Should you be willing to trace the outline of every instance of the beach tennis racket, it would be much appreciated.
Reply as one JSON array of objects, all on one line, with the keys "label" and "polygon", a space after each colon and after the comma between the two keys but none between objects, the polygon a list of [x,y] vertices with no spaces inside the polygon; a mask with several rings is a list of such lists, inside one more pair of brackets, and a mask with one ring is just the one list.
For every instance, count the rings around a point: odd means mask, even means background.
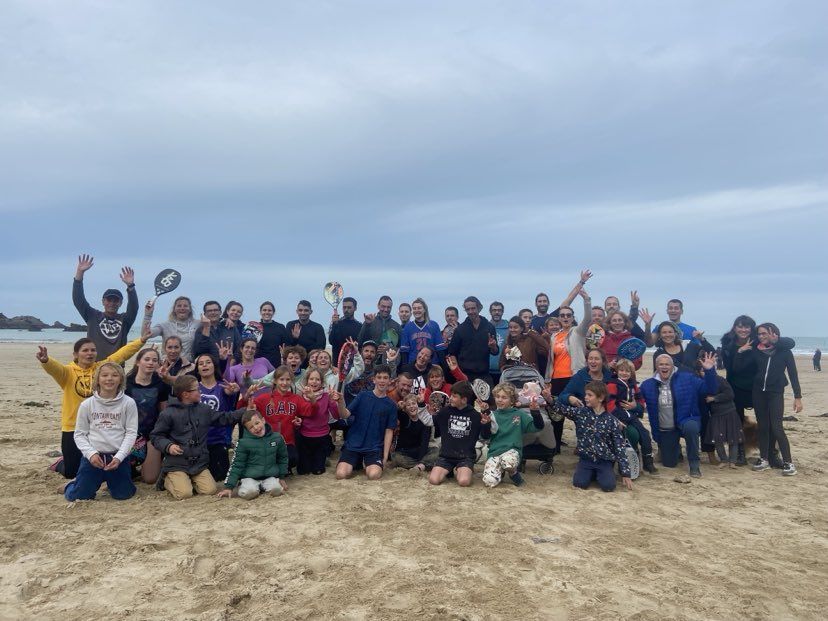
[{"label": "beach tennis racket", "polygon": [[438,412],[439,411],[448,404],[449,396],[445,392],[441,391],[433,391],[429,397],[429,405],[431,405],[434,412]]},{"label": "beach tennis racket", "polygon": [[624,340],[618,347],[617,354],[619,358],[623,358],[632,361],[642,357],[646,350],[646,345],[643,340],[635,337],[631,337]]},{"label": "beach tennis racket", "polygon": [[587,349],[591,350],[594,349],[598,349],[601,345],[605,336],[605,331],[599,324],[592,324],[587,328],[587,332],[585,336],[586,344]]},{"label": "beach tennis racket", "polygon": [[323,288],[323,295],[327,303],[329,303],[336,312],[338,312],[338,307],[343,297],[344,292],[341,284],[334,281],[325,284]]},{"label": "beach tennis racket", "polygon": [[178,287],[181,281],[181,275],[179,271],[167,268],[157,274],[154,281],[155,295],[149,300],[154,304],[158,297],[174,290]]},{"label": "beach tennis racket", "polygon": [[625,448],[625,452],[630,469],[630,480],[636,480],[640,475],[640,462],[638,454],[628,442]]},{"label": "beach tennis racket", "polygon": [[472,382],[472,389],[477,398],[486,403],[489,399],[491,394],[491,389],[489,385],[483,380],[478,378]]},{"label": "beach tennis racket", "polygon": [[346,342],[342,347],[339,354],[337,363],[338,371],[338,392],[341,392],[344,381],[350,371],[353,367],[356,349],[352,343]]},{"label": "beach tennis racket", "polygon": [[263,326],[261,322],[255,321],[250,321],[246,323],[242,336],[243,339],[254,338],[257,342],[260,341],[263,334]]}]

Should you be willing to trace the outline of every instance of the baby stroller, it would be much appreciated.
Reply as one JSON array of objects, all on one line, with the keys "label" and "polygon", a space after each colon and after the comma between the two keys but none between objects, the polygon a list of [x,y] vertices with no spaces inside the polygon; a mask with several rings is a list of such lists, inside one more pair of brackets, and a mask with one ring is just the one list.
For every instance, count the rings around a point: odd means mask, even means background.
[{"label": "baby stroller", "polygon": [[[540,474],[549,475],[554,473],[554,458],[557,446],[554,433],[548,413],[542,408],[541,414],[544,421],[543,429],[523,435],[523,441],[524,445],[520,471],[525,473],[526,461],[531,460],[539,462],[537,470]],[[545,386],[543,378],[534,366],[524,364],[518,360],[516,363],[503,369],[501,376],[501,382],[509,382],[519,390],[523,389],[526,382],[536,382],[541,389]],[[524,403],[522,399],[518,404],[518,407],[528,407],[528,400]]]}]

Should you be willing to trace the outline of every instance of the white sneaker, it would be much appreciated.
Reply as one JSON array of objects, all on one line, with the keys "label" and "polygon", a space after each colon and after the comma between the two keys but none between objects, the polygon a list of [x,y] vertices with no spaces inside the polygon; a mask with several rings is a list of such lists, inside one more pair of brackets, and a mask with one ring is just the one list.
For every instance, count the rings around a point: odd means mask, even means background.
[{"label": "white sneaker", "polygon": [[793,463],[789,463],[785,462],[783,465],[782,474],[785,476],[793,476],[797,474],[797,470]]},{"label": "white sneaker", "polygon": [[761,471],[769,469],[771,468],[769,461],[765,459],[759,458],[753,466],[752,469],[755,471]]}]

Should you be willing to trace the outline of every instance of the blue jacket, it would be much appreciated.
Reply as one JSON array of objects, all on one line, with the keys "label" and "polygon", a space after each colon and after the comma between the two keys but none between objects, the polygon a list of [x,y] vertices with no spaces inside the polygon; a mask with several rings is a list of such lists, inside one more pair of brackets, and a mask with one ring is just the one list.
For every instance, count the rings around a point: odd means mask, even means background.
[{"label": "blue jacket", "polygon": [[[578,371],[572,376],[564,389],[560,394],[558,398],[560,403],[567,406],[571,405],[568,400],[569,396],[574,396],[583,401],[585,394],[585,388],[588,383],[592,381],[588,368],[584,367]],[[612,374],[605,366],[603,369],[603,381],[606,385],[612,378]]]},{"label": "blue jacket", "polygon": [[[717,374],[715,368],[706,371],[703,379],[692,373],[683,369],[675,369],[669,381],[673,399],[673,405],[675,424],[678,430],[687,420],[694,420],[700,423],[699,399],[717,393],[718,389]],[[641,383],[640,390],[645,400],[653,439],[659,441],[660,435],[658,409],[659,392],[661,380],[657,374]]]}]

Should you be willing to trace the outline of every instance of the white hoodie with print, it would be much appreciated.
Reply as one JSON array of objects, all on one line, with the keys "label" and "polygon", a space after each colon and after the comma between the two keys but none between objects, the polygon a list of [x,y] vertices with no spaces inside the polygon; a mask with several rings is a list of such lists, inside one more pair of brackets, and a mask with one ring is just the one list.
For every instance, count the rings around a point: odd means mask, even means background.
[{"label": "white hoodie with print", "polygon": [[93,396],[83,401],[79,407],[74,435],[75,444],[87,460],[97,453],[115,453],[115,458],[122,462],[127,458],[137,438],[138,418],[137,406],[133,399],[122,392],[112,399],[104,399],[96,391]]}]

